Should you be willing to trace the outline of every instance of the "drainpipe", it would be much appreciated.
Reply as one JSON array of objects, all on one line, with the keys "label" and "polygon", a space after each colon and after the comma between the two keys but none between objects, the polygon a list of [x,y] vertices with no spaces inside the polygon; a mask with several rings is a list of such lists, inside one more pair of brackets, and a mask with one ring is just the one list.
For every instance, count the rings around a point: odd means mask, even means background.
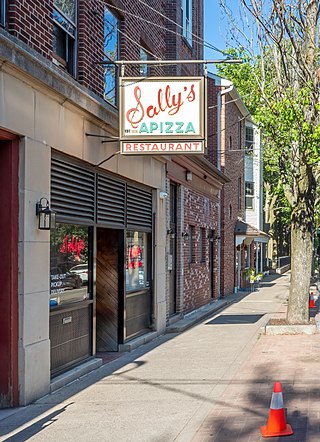
[{"label": "drainpipe", "polygon": [[[234,86],[231,82],[231,85],[227,88],[222,91],[219,91],[217,97],[217,135],[218,133],[217,142],[217,167],[221,172],[221,106],[222,96],[225,95],[233,90]],[[219,293],[219,298],[221,294],[221,279],[220,275],[221,271],[221,246],[222,242],[220,240],[217,248],[218,260],[217,285]],[[218,229],[217,236],[221,238],[221,191],[219,191],[219,195],[220,203],[218,207]],[[235,271],[234,274],[235,276]]]}]

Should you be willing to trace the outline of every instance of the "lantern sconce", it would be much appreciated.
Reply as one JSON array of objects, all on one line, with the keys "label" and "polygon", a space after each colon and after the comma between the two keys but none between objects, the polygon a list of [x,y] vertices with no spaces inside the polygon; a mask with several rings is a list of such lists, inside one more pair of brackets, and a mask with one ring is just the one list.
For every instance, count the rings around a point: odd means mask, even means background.
[{"label": "lantern sconce", "polygon": [[192,176],[193,178],[192,173],[192,171],[188,171],[190,170],[186,171],[186,180],[188,181],[192,181]]},{"label": "lantern sconce", "polygon": [[56,224],[56,212],[51,209],[47,198],[42,197],[39,202],[36,203],[36,214],[38,218],[38,226],[39,230],[47,230],[54,229]]},{"label": "lantern sconce", "polygon": [[159,197],[162,201],[163,200],[168,198],[168,193],[164,191],[160,191],[159,193]]},{"label": "lantern sconce", "polygon": [[208,237],[207,237],[210,242],[218,241],[222,238],[220,236],[208,235]]},{"label": "lantern sconce", "polygon": [[182,232],[182,237],[186,240],[190,239],[189,238],[189,233],[187,232]]}]

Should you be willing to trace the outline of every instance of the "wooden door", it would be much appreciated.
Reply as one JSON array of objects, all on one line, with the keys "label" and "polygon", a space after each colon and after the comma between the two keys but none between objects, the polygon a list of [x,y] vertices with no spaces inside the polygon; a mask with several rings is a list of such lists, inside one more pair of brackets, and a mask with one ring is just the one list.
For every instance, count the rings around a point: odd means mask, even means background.
[{"label": "wooden door", "polygon": [[118,289],[119,287],[118,276],[119,236],[119,230],[111,229],[97,228],[97,248],[96,271],[96,351],[118,351],[119,321],[118,308],[119,304]]}]

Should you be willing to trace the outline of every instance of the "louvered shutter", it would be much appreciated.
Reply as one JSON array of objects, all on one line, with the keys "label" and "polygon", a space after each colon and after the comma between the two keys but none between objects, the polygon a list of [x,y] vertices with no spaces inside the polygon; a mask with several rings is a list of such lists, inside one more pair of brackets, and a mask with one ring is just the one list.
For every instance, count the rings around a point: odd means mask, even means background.
[{"label": "louvered shutter", "polygon": [[146,190],[136,187],[134,187],[128,184],[127,187],[127,228],[141,228],[151,230],[152,228],[152,195],[151,191]]},{"label": "louvered shutter", "polygon": [[95,174],[91,171],[53,156],[51,163],[51,208],[57,212],[57,220],[62,217],[81,221],[89,221],[94,222]]},{"label": "louvered shutter", "polygon": [[108,176],[98,174],[98,193],[97,216],[97,222],[100,224],[104,224],[124,228],[125,226],[125,183],[114,179]]}]

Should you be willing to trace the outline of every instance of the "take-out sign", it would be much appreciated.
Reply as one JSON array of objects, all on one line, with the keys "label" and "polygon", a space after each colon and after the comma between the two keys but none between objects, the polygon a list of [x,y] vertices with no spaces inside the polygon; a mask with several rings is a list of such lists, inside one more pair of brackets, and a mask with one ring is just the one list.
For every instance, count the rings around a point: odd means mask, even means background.
[{"label": "take-out sign", "polygon": [[[152,150],[152,145],[144,144],[142,149],[141,142],[146,141],[160,142],[169,141],[173,142],[183,141],[183,147],[186,142],[190,143],[198,140],[203,146],[204,136],[204,77],[176,77],[170,78],[154,77],[149,79],[133,78],[120,78],[120,135],[121,141],[130,142],[140,142],[138,149],[135,144],[127,144],[130,148],[130,153],[155,152],[155,146]],[[168,147],[173,148],[173,144],[168,143]],[[166,149],[162,145],[164,154]],[[194,152],[200,152],[196,148]]]}]

